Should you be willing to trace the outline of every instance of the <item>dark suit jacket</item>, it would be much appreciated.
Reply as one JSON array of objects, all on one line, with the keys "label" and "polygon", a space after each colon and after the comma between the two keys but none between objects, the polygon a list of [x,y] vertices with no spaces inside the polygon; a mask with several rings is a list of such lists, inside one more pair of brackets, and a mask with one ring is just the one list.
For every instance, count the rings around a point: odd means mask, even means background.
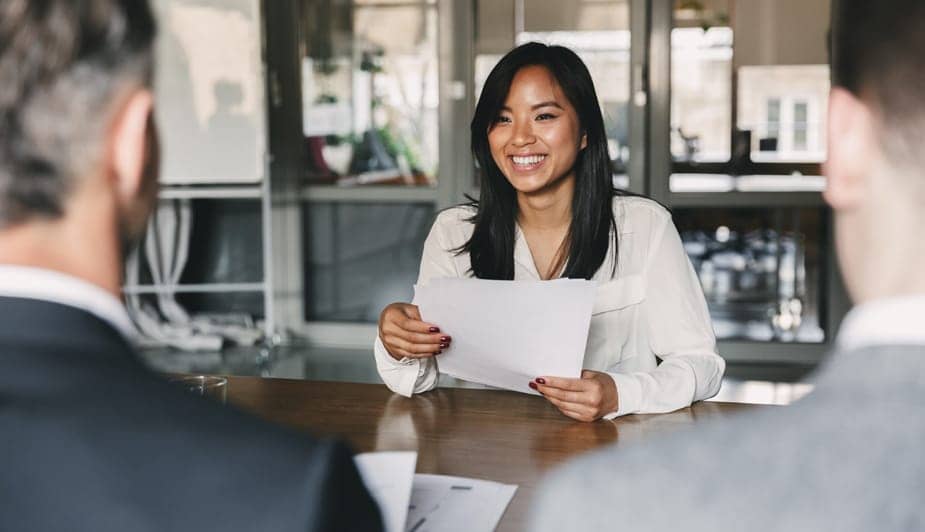
[{"label": "dark suit jacket", "polygon": [[5,531],[246,531],[381,530],[379,511],[360,480],[349,450],[340,443],[309,438],[271,425],[177,389],[143,367],[130,346],[114,328],[90,313],[64,305],[34,300],[0,297],[0,530]]}]

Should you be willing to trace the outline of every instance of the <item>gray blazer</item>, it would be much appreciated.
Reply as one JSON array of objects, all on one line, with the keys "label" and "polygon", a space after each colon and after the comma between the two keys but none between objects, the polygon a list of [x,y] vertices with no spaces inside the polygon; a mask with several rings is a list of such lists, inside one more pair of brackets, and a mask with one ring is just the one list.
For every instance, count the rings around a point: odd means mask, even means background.
[{"label": "gray blazer", "polygon": [[695,428],[650,445],[598,451],[573,460],[547,478],[533,504],[531,531],[591,530],[682,530],[686,532],[724,530],[848,531],[925,530],[925,345],[870,347],[833,355],[817,375],[815,392],[792,406],[739,415],[729,420]]}]

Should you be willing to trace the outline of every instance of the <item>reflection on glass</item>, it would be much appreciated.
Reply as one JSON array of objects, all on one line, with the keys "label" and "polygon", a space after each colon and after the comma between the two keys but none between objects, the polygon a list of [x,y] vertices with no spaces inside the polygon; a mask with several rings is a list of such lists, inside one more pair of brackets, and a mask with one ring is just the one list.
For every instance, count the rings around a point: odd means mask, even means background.
[{"label": "reflection on glass", "polygon": [[[188,248],[189,256],[179,284],[224,283],[260,283],[264,277],[262,248],[263,240],[261,229],[261,207],[259,201],[244,199],[202,199],[193,201],[194,220]],[[210,292],[177,294],[178,301],[189,311],[195,313],[233,313],[258,319],[265,317],[263,295],[260,291],[248,292]],[[141,273],[143,283],[149,282],[150,274],[145,267]]]},{"label": "reflection on glass", "polygon": [[501,57],[514,46],[533,41],[566,46],[575,51],[587,65],[594,83],[603,113],[614,177],[614,185],[623,188],[629,183],[626,175],[629,156],[629,139],[628,124],[630,81],[630,50],[629,3],[625,0],[514,0],[477,0],[476,54],[474,60],[475,90],[479,94],[490,71]]},{"label": "reflection on glass", "polygon": [[729,27],[713,27],[706,29],[698,28],[673,28],[671,35],[672,60],[671,73],[672,92],[671,101],[671,153],[675,160],[691,162],[711,161],[715,162],[729,160],[730,154],[731,105],[732,31]]},{"label": "reflection on glass", "polygon": [[[830,0],[807,0],[803,2],[774,0],[675,0],[671,47],[670,149],[676,173],[717,174],[730,176],[761,175],[819,175],[819,165],[825,158],[825,116],[829,77],[826,37],[828,31]],[[672,190],[676,192],[696,190],[679,180],[677,191],[672,178]],[[796,178],[789,183],[796,189],[805,189]]]},{"label": "reflection on glass", "polygon": [[830,85],[828,65],[811,65],[773,66],[743,66],[738,70],[738,129],[751,131],[751,160],[759,162],[822,162],[825,158],[825,110]]},{"label": "reflection on glass", "polygon": [[372,184],[435,185],[438,160],[438,107],[437,16],[435,1],[391,2],[302,0],[302,70],[303,128],[307,158],[306,179],[316,183],[334,183],[344,186]]},{"label": "reflection on glass", "polygon": [[305,266],[305,304],[307,321],[376,322],[382,309],[393,301],[411,301],[413,285],[416,281],[424,242],[434,217],[434,206],[428,203],[389,204],[369,203],[313,203],[304,207],[305,256],[308,262]]},{"label": "reflection on glass", "polygon": [[686,251],[701,282],[718,339],[737,339],[796,342],[824,342],[825,334],[821,326],[820,312],[822,269],[823,210],[819,209],[730,209],[705,210],[677,209],[674,214]]}]

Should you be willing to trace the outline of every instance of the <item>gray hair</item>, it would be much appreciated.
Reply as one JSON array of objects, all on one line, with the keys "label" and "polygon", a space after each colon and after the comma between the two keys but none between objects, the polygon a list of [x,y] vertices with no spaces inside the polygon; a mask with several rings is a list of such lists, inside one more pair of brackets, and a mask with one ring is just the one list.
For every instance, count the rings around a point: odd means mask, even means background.
[{"label": "gray hair", "polygon": [[146,0],[0,0],[0,228],[17,224],[36,217],[54,218],[62,215],[64,201],[78,179],[94,169],[101,159],[105,131],[113,111],[113,100],[122,89],[131,86],[150,87],[153,68],[152,46],[156,30],[154,20]]}]

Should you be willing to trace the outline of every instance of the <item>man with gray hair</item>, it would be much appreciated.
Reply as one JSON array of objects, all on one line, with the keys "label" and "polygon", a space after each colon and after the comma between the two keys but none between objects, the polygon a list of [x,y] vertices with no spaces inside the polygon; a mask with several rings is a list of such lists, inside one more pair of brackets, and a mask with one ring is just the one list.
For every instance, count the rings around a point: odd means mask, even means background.
[{"label": "man with gray hair", "polygon": [[550,475],[534,504],[533,531],[593,530],[805,530],[872,531],[925,529],[925,451],[925,264],[925,3],[920,0],[835,0],[832,31],[832,87],[829,102],[826,200],[834,211],[837,254],[850,295],[857,305],[844,320],[834,351],[816,376],[814,392],[793,406],[740,415],[734,420],[696,428],[646,447],[607,449],[580,458]]},{"label": "man with gray hair", "polygon": [[158,148],[152,116],[151,71],[155,24],[146,0],[0,0],[0,375],[0,530],[130,531],[201,530],[380,530],[380,513],[361,482],[348,448],[334,441],[312,439],[257,420],[235,410],[187,394],[145,370],[128,342],[133,328],[119,300],[123,253],[140,236],[156,200]]}]

